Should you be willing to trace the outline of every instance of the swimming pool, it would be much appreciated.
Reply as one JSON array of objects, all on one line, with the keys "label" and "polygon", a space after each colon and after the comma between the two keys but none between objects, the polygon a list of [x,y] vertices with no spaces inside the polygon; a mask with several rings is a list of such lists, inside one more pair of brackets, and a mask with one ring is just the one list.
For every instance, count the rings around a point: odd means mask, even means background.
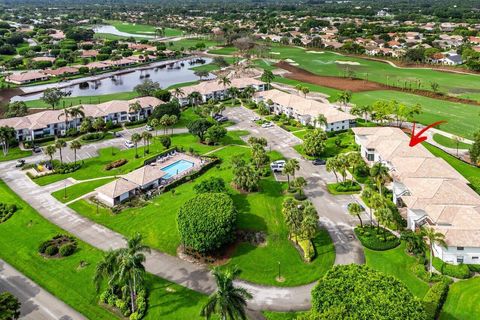
[{"label": "swimming pool", "polygon": [[162,178],[167,179],[168,179],[185,171],[189,169],[194,166],[194,163],[186,160],[181,159],[165,167],[164,167],[160,169],[166,173],[166,175]]}]

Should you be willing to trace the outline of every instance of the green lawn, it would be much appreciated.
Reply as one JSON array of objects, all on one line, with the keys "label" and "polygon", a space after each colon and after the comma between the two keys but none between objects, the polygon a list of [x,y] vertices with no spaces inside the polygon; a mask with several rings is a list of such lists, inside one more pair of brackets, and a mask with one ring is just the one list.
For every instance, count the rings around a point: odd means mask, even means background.
[{"label": "green lawn", "polygon": [[273,82],[294,86],[298,85],[298,84],[308,88],[312,92],[317,92],[322,93],[328,96],[328,101],[333,102],[337,100],[342,91],[340,90],[335,89],[321,86],[300,81],[282,77],[280,76],[275,76]]},{"label": "green lawn", "polygon": [[209,50],[208,53],[212,54],[223,55],[232,55],[232,54],[237,52],[237,48],[232,46],[233,47],[221,47],[223,48]]},{"label": "green lawn", "polygon": [[281,312],[263,311],[262,313],[267,320],[294,320],[298,318],[300,316],[307,314],[307,312]]},{"label": "green lawn", "polygon": [[[119,21],[111,20],[107,22],[121,32],[132,33],[130,34],[149,35],[154,36],[156,27],[152,25],[140,24],[130,23]],[[165,37],[171,37],[180,36],[184,33],[179,29],[165,28]]]},{"label": "green lawn", "polygon": [[388,101],[395,100],[400,103],[408,105],[420,104],[423,112],[419,115],[414,116],[414,120],[426,125],[430,124],[437,121],[444,120],[449,121],[436,127],[437,128],[467,138],[472,138],[474,132],[478,130],[478,124],[480,121],[480,107],[473,105],[449,102],[425,97],[407,93],[387,90],[383,91],[371,91],[354,93],[352,99],[352,103],[360,105],[371,104],[379,100]]},{"label": "green lawn", "polygon": [[427,143],[422,144],[434,155],[438,157],[442,158],[446,161],[456,170],[468,180],[473,188],[480,194],[480,167],[477,167],[464,162],[445,152],[438,148],[431,145]]},{"label": "green lawn", "polygon": [[[308,283],[321,277],[333,264],[335,257],[334,248],[327,233],[323,231],[316,240],[318,256],[313,262],[308,264],[303,262],[300,255],[287,238],[288,234],[281,211],[281,206],[284,196],[285,184],[276,183],[271,177],[261,181],[261,192],[247,194],[241,193],[228,187],[240,214],[238,222],[239,228],[267,232],[267,246],[257,247],[243,243],[238,245],[229,263],[238,265],[242,271],[241,278],[251,281],[271,285],[291,286]],[[176,224],[176,215],[180,206],[193,196],[193,188],[196,183],[213,176],[224,178],[228,185],[232,178],[232,159],[242,157],[248,157],[250,153],[249,149],[241,146],[230,146],[213,153],[222,159],[222,164],[211,169],[191,183],[185,183],[175,189],[175,193],[169,192],[154,198],[149,205],[141,208],[127,209],[118,214],[114,215],[107,209],[101,207],[97,215],[96,206],[84,199],[73,203],[69,206],[84,216],[120,233],[129,234],[135,230],[142,232],[146,237],[146,242],[151,246],[168,254],[175,255],[180,242]],[[279,260],[281,264],[281,272],[286,281],[279,284],[274,280],[277,275]],[[198,150],[208,151],[191,140],[189,145]],[[282,158],[279,153],[270,153],[272,159]],[[240,142],[232,140],[231,144]]]},{"label": "green lawn", "polygon": [[9,150],[7,154],[5,156],[2,151],[0,154],[0,162],[8,161],[22,158],[27,157],[32,155],[32,151],[28,150],[24,151],[17,147],[13,148],[9,148]]},{"label": "green lawn", "polygon": [[443,307],[440,317],[443,320],[454,320],[458,319],[467,320],[471,320],[478,319],[480,312],[480,277],[476,277],[471,279],[459,281],[451,285],[449,291],[447,299]]},{"label": "green lawn", "polygon": [[[111,94],[100,95],[90,96],[72,97],[68,97],[61,99],[56,108],[61,108],[63,105],[63,101],[68,107],[71,103],[72,105],[87,104],[96,104],[106,102],[113,100],[129,100],[138,97],[138,94],[134,91],[130,92],[123,92]],[[43,100],[39,99],[25,102],[28,108],[51,108],[51,105],[46,104]]]},{"label": "green lawn", "polygon": [[[191,70],[200,71],[206,71],[210,72],[215,71],[220,69],[220,67],[216,64],[212,62],[212,63],[201,65],[190,68]],[[226,56],[225,61],[229,63],[230,65],[234,63],[236,59],[231,57],[227,57]]]},{"label": "green lawn", "polygon": [[221,42],[218,42],[213,40],[198,38],[190,38],[186,39],[181,39],[177,41],[173,41],[167,42],[167,49],[174,50],[181,50],[182,48],[186,50],[192,47],[195,47],[196,44],[201,43],[205,44],[206,48],[207,48],[221,44]]},{"label": "green lawn", "polygon": [[364,247],[364,249],[367,265],[377,270],[393,276],[405,284],[416,297],[422,299],[428,290],[429,289],[429,285],[417,277],[411,270],[412,265],[416,264],[416,260],[414,257],[410,256],[405,253],[405,245],[403,242],[401,245],[393,249],[385,251],[374,251]]},{"label": "green lawn", "polygon": [[[57,227],[42,217],[32,208],[12,191],[4,182],[0,180],[0,196],[3,203],[15,203],[19,209],[10,219],[0,225],[0,257],[35,282],[77,310],[90,319],[113,319],[118,317],[98,305],[98,297],[91,281],[96,263],[100,260],[102,255],[101,251],[92,247],[78,239],[78,250],[70,257],[58,259],[45,259],[36,252],[40,243],[60,233],[65,234],[66,232]],[[149,309],[146,319],[158,319],[165,316],[171,319],[199,319],[199,310],[207,297],[154,276],[147,275],[147,286],[150,290]],[[80,261],[86,262],[86,267],[80,267]]]},{"label": "green lawn", "polygon": [[[345,133],[340,133],[333,137],[329,137],[326,141],[324,150],[320,156],[316,157],[308,156],[303,150],[302,144],[294,146],[294,149],[308,159],[322,158],[326,158],[333,157],[338,154],[343,153],[351,152],[356,150],[356,145],[354,141],[354,135],[349,132],[343,132]],[[294,132],[292,133],[302,140],[305,135],[310,129],[306,129],[305,131]]]},{"label": "green lawn", "polygon": [[445,147],[456,149],[458,147],[458,149],[468,149],[472,146],[471,145],[467,143],[461,142],[458,143],[458,146],[457,145],[456,141],[452,139],[441,134],[439,134],[435,133],[433,136],[433,140],[439,144]]},{"label": "green lawn", "polygon": [[52,194],[56,199],[63,203],[69,202],[82,196],[105,184],[114,180],[114,178],[105,178],[107,179],[94,180],[92,181],[82,182],[54,192]]},{"label": "green lawn", "polygon": [[[62,180],[69,177],[73,177],[77,180],[83,180],[105,176],[112,176],[125,174],[143,165],[144,160],[163,151],[163,147],[157,139],[153,139],[150,145],[150,153],[144,156],[143,153],[144,148],[139,146],[138,151],[139,158],[135,159],[135,148],[120,151],[115,148],[107,148],[99,150],[99,156],[84,160],[82,168],[72,173],[66,174],[55,174],[37,178],[32,180],[41,186]],[[197,138],[189,134],[181,134],[172,137],[172,145],[183,146],[186,150],[191,146],[198,152],[203,153],[217,148],[217,146],[210,146],[197,143]],[[223,141],[230,143],[243,143],[238,136],[245,133],[237,130],[236,132],[229,132]],[[127,159],[128,163],[118,168],[107,171],[104,166],[118,159]]]}]

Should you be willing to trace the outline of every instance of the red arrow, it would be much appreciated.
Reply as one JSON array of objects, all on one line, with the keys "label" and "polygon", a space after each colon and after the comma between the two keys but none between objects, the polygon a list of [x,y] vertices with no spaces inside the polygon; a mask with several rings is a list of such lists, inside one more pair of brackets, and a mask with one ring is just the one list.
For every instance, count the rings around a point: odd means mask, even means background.
[{"label": "red arrow", "polygon": [[420,136],[429,129],[447,121],[443,120],[442,120],[429,125],[416,134],[415,133],[415,127],[416,123],[414,121],[413,125],[411,139],[409,145],[411,147],[412,147],[428,139],[427,138],[426,136]]}]

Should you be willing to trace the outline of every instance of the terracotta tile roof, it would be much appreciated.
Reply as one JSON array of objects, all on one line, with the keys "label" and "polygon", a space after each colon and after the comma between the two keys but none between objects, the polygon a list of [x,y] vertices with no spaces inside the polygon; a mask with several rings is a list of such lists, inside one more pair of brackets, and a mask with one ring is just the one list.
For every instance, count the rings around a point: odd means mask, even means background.
[{"label": "terracotta tile roof", "polygon": [[139,186],[136,184],[123,178],[119,178],[96,189],[96,191],[105,195],[112,199],[117,197],[127,192],[129,192],[138,188]]},{"label": "terracotta tile roof", "polygon": [[150,165],[146,165],[123,176],[124,179],[128,180],[137,184],[137,185],[144,186],[161,178],[167,174],[159,168]]},{"label": "terracotta tile roof", "polygon": [[187,96],[193,92],[198,92],[204,95],[212,93],[216,91],[220,91],[225,90],[231,87],[244,88],[249,86],[260,85],[264,83],[260,81],[252,78],[236,78],[230,80],[231,84],[227,86],[218,83],[218,80],[203,81],[196,85],[188,86],[182,88],[185,96]]}]

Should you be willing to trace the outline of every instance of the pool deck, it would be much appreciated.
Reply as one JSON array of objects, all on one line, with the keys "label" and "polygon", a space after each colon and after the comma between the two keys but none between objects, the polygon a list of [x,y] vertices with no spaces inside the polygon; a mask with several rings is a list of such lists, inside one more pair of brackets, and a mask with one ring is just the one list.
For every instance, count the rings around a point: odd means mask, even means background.
[{"label": "pool deck", "polygon": [[173,180],[177,180],[183,176],[195,171],[199,170],[205,163],[200,158],[196,157],[183,153],[178,153],[169,158],[163,161],[158,161],[150,165],[157,166],[161,170],[163,168],[173,164],[179,161],[184,160],[190,162],[194,164],[194,166],[185,170],[177,175],[174,175],[167,180],[169,182]]}]

